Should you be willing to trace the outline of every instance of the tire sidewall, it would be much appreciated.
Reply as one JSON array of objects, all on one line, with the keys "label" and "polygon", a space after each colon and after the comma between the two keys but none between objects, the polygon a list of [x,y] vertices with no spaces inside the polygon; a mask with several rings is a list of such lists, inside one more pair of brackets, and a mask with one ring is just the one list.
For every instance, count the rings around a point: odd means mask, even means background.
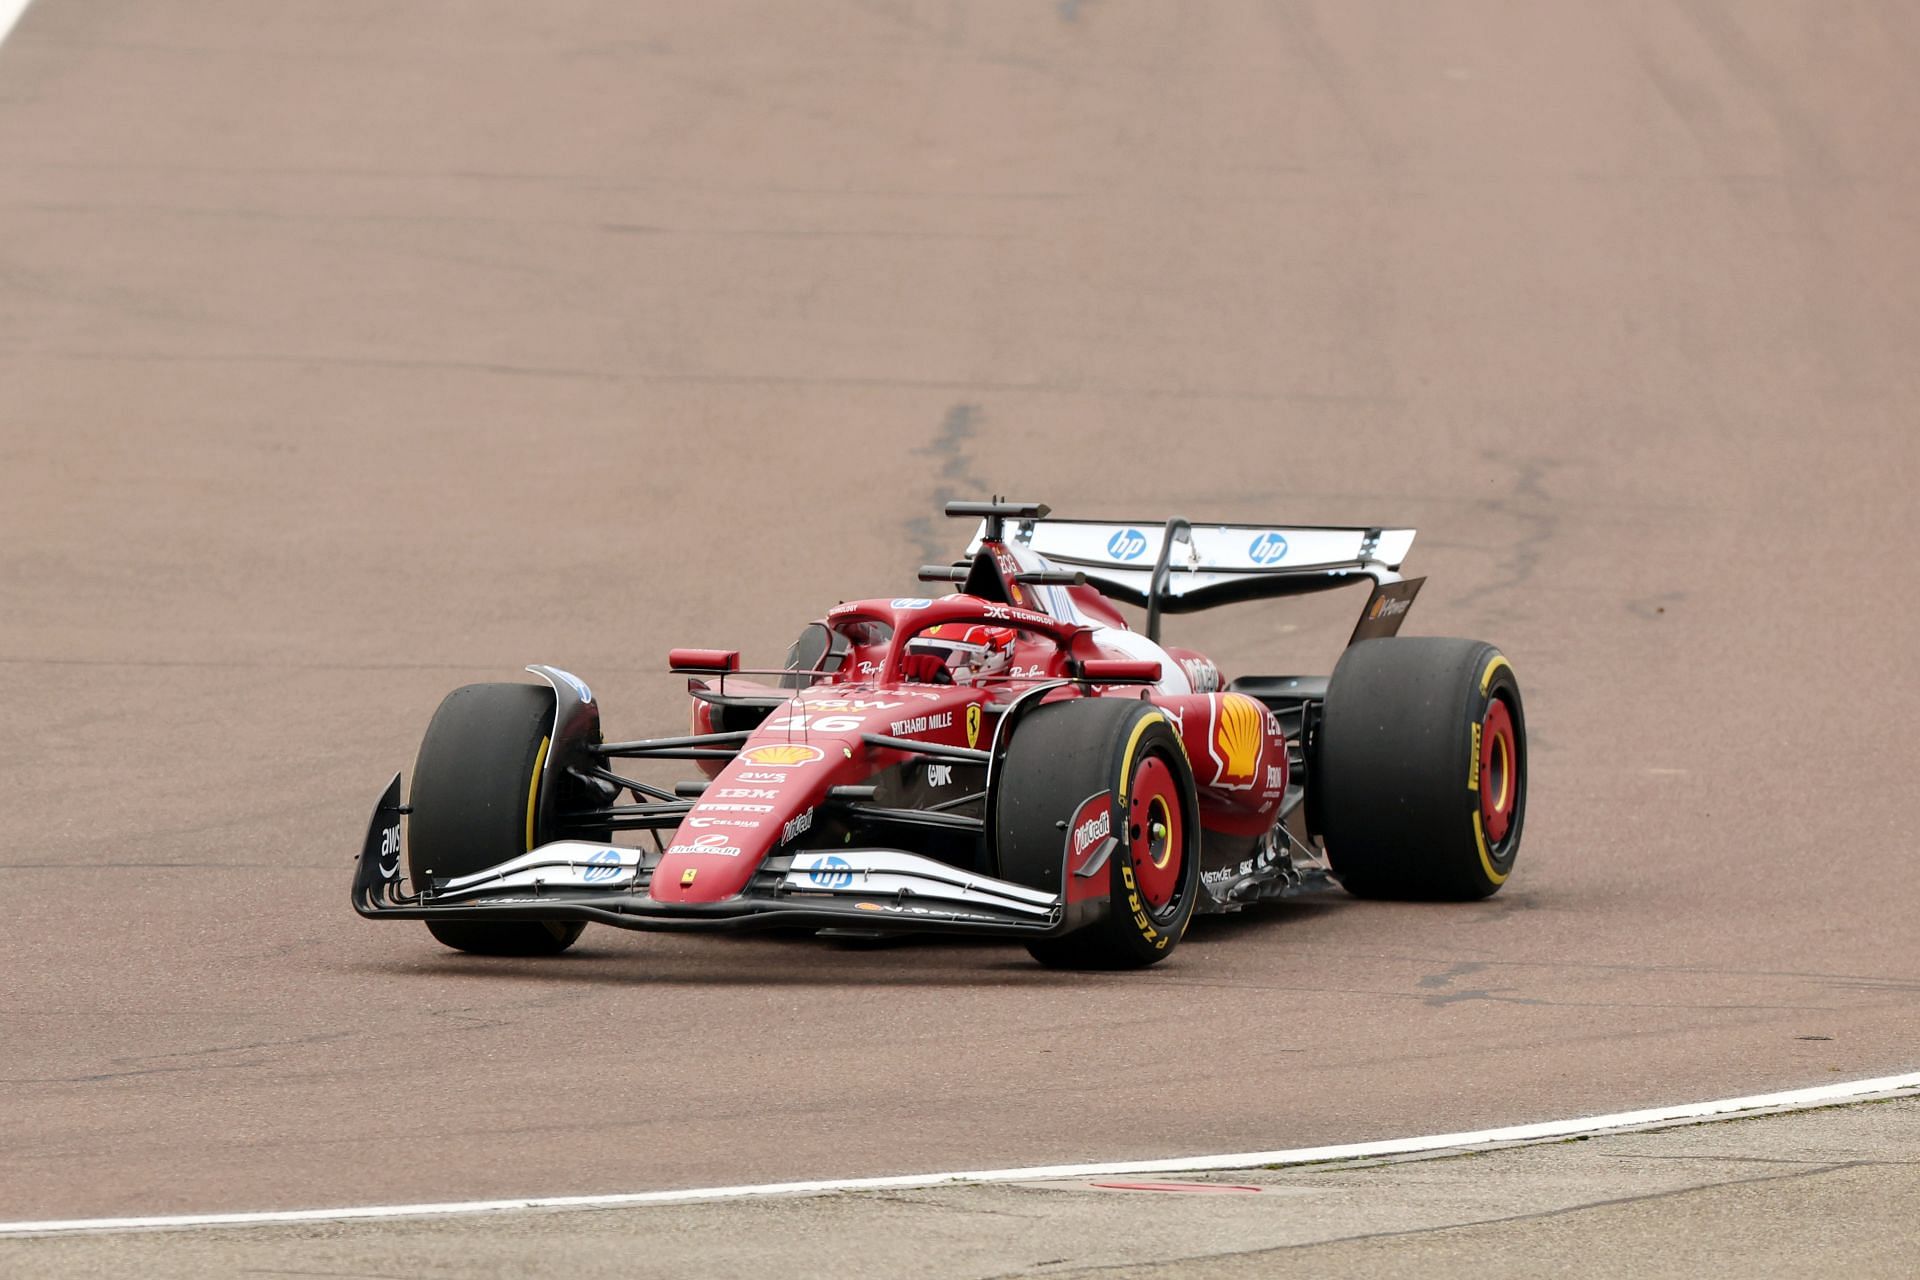
[{"label": "tire sidewall", "polygon": [[[1434,637],[1398,637],[1361,641],[1343,654],[1330,683],[1310,779],[1318,830],[1325,837],[1334,872],[1351,892],[1366,898],[1481,899],[1501,889],[1517,860],[1527,798],[1525,716],[1517,679],[1505,655],[1486,642]],[[1513,726],[1512,776],[1516,791],[1509,830],[1498,844],[1489,844],[1481,825],[1480,737],[1488,709],[1496,698],[1506,704]]]}]

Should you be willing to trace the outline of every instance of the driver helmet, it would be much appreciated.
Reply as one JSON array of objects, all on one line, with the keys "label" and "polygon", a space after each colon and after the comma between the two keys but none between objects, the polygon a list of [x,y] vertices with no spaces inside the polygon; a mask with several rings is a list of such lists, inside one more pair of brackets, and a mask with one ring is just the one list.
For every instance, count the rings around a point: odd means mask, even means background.
[{"label": "driver helmet", "polygon": [[907,646],[908,655],[923,655],[941,662],[957,683],[963,683],[998,674],[1007,668],[1013,656],[1015,633],[1013,629],[975,624],[940,624],[914,637]]}]

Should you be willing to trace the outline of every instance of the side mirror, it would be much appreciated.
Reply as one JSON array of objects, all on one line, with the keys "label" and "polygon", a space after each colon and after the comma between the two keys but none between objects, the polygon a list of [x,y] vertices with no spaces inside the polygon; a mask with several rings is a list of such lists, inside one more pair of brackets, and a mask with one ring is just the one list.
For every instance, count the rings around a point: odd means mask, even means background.
[{"label": "side mirror", "polygon": [[738,671],[740,664],[740,655],[738,651],[709,649],[677,648],[670,650],[669,659],[670,669],[677,673],[697,673],[724,674]]}]

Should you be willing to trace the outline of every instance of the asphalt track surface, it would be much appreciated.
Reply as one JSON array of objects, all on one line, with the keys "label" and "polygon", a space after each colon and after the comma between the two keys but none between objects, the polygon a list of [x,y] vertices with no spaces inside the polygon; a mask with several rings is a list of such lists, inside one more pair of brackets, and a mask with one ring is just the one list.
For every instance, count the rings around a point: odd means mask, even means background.
[{"label": "asphalt track surface", "polygon": [[[527,4],[38,0],[0,51],[0,1193],[8,1220],[586,1193],[1293,1147],[1503,1125],[1910,1071],[1920,1064],[1913,661],[1920,158],[1920,17],[1898,0],[1469,3]],[[1513,657],[1527,696],[1534,788],[1521,866],[1498,898],[1461,909],[1323,899],[1199,924],[1171,962],[1144,975],[1052,975],[1006,946],[704,939],[593,931],[564,959],[493,963],[442,951],[417,928],[355,920],[345,890],[369,807],[447,689],[547,660],[587,678],[620,736],[684,723],[667,647],[723,643],[768,658],[835,599],[900,590],[964,536],[933,514],[943,499],[994,491],[1047,500],[1063,513],[1417,524],[1411,571],[1432,576],[1407,630],[1489,638]],[[1328,669],[1357,598],[1181,618],[1168,631],[1239,673]]]}]

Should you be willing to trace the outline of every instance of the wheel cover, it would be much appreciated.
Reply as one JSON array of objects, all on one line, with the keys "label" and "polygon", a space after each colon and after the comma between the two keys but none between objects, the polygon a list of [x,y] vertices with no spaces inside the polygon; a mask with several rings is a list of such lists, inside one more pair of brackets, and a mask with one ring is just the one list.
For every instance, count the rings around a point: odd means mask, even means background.
[{"label": "wheel cover", "polygon": [[1490,702],[1482,720],[1480,738],[1479,798],[1482,822],[1488,841],[1496,845],[1507,836],[1518,804],[1521,785],[1512,716],[1504,700],[1496,696]]},{"label": "wheel cover", "polygon": [[1157,755],[1150,754],[1141,759],[1130,782],[1126,837],[1127,851],[1139,892],[1151,908],[1163,908],[1173,900],[1180,886],[1184,849],[1179,792],[1172,769]]}]

